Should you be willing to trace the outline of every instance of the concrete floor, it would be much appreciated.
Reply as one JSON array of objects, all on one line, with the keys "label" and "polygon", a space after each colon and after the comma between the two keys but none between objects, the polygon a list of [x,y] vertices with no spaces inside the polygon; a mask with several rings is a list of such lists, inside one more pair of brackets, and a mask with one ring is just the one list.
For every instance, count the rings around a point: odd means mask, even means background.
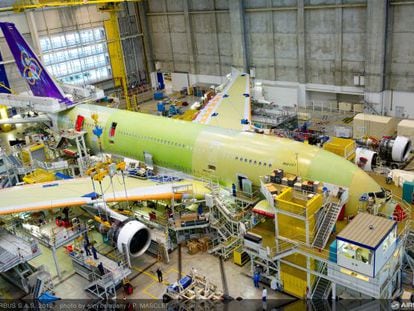
[{"label": "concrete floor", "polygon": [[[157,103],[161,100],[151,100],[139,104],[139,112],[157,115]],[[191,96],[185,96],[179,100],[183,102],[185,101],[189,103],[189,105],[187,106],[182,106],[176,108],[180,108],[181,112],[184,112],[189,109],[194,102],[199,101],[201,100],[199,99],[201,98],[190,95]],[[166,105],[167,112],[170,106],[171,105]]]},{"label": "concrete floor", "polygon": [[[352,129],[352,122],[348,123],[344,123],[344,119],[351,117],[355,114],[347,112],[329,111],[325,111],[306,109],[300,108],[298,112],[303,112],[310,113],[312,119],[307,123],[310,124],[310,129],[323,132],[327,135],[331,136],[335,136],[335,127],[339,126]],[[305,122],[302,121],[298,123],[301,125]]]},{"label": "concrete floor", "polygon": [[[221,263],[219,258],[202,252],[191,256],[187,252],[187,248],[183,247],[181,264],[182,270],[181,276],[188,274],[193,267],[199,273],[206,276],[209,281],[234,298],[241,297],[245,299],[261,299],[262,289],[255,289],[252,279],[249,275],[250,263],[247,263],[243,268],[232,263],[231,259]],[[160,299],[164,293],[167,285],[173,283],[180,278],[179,270],[178,249],[170,253],[170,262],[166,264],[157,262],[156,258],[146,254],[132,260],[132,273],[129,277],[130,281],[134,288],[134,293],[127,299]],[[63,248],[57,250],[56,255],[61,273],[61,278],[58,278],[51,250],[41,245],[42,255],[29,262],[36,267],[43,265],[52,274],[56,296],[63,298],[91,299],[95,298],[84,290],[89,281],[73,272],[71,259]],[[27,296],[22,291],[0,277],[0,297],[19,299]],[[97,241],[97,249],[108,257],[113,258],[115,254],[108,245],[102,243],[101,235],[95,231],[91,231],[89,235],[91,240]],[[290,296],[268,289],[268,299],[289,299]],[[158,283],[155,272],[158,267],[163,271],[164,283]],[[124,298],[122,287],[118,292],[118,298]]]},{"label": "concrete floor", "polygon": [[[237,266],[229,260],[223,263],[222,269],[224,274],[221,273],[221,264],[219,258],[202,252],[194,255],[190,255],[186,252],[186,248],[182,248],[182,272],[181,276],[188,274],[193,267],[199,273],[206,276],[211,283],[216,285],[225,292],[225,288],[227,287],[229,295],[234,298],[241,297],[244,299],[261,299],[262,289],[256,289],[253,284],[252,278],[248,275],[250,267],[249,263],[242,267]],[[179,277],[178,250],[175,250],[170,256],[170,263],[166,264],[156,262],[155,258],[147,255],[144,255],[134,261],[134,270],[140,274],[135,279],[133,276],[131,282],[135,289],[133,295],[127,298],[135,298],[150,299],[161,298],[166,288],[166,284],[162,284],[158,282],[155,272],[159,266],[163,272],[165,283],[174,283]],[[271,299],[280,299],[289,298],[289,296],[268,289],[268,297]]]}]

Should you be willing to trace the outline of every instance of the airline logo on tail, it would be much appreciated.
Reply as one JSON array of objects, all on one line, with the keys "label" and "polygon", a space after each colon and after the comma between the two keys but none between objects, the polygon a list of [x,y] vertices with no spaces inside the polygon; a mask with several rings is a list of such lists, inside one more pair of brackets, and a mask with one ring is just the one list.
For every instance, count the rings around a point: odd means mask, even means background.
[{"label": "airline logo on tail", "polygon": [[40,80],[42,72],[42,68],[37,59],[30,57],[28,53],[22,46],[18,44],[19,48],[21,52],[21,62],[24,67],[23,74],[23,76],[30,85],[34,85],[38,79],[39,80]]},{"label": "airline logo on tail", "polygon": [[16,62],[16,64],[22,76],[24,77],[35,96],[49,97],[58,99],[62,103],[69,105],[73,105],[73,102],[67,98],[59,86],[55,82],[43,66],[28,44],[13,23],[0,22],[0,27],[4,34],[7,43]]}]

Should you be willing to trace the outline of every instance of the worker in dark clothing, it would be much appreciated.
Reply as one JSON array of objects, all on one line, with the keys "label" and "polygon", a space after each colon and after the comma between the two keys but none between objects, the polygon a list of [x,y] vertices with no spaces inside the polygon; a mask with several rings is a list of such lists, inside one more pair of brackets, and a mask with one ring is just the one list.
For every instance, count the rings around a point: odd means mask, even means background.
[{"label": "worker in dark clothing", "polygon": [[259,288],[260,276],[260,272],[256,271],[253,276],[254,286],[257,288]]},{"label": "worker in dark clothing", "polygon": [[87,232],[85,232],[84,235],[84,239],[86,244],[89,245],[90,243]]},{"label": "worker in dark clothing", "polygon": [[95,260],[97,260],[98,259],[97,252],[96,248],[92,245],[91,248],[92,253]]},{"label": "worker in dark clothing", "polygon": [[232,194],[235,198],[237,194],[236,190],[236,186],[233,182],[232,187]]},{"label": "worker in dark clothing", "polygon": [[65,217],[64,220],[68,220],[69,218],[69,208],[65,207],[63,210],[63,213]]},{"label": "worker in dark clothing", "polygon": [[162,272],[158,266],[158,269],[156,271],[158,278],[159,283],[161,283],[163,280],[163,276]]},{"label": "worker in dark clothing", "polygon": [[199,220],[201,216],[203,213],[203,207],[201,203],[198,205],[197,214],[197,219]]},{"label": "worker in dark clothing", "polygon": [[99,273],[100,271],[101,276],[105,275],[105,271],[103,265],[103,264],[104,263],[100,262],[97,267],[98,267]]},{"label": "worker in dark clothing", "polygon": [[85,252],[87,256],[91,256],[91,253],[89,249],[89,242],[88,244],[86,240],[85,239],[84,246]]}]

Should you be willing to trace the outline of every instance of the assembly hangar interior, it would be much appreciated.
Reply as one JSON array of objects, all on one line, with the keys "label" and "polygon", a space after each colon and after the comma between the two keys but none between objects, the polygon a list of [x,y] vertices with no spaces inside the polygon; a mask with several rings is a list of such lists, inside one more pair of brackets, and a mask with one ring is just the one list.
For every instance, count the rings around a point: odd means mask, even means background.
[{"label": "assembly hangar interior", "polygon": [[414,200],[414,167],[412,148],[414,128],[414,2],[406,0],[146,0],[138,1],[72,0],[2,0],[0,6],[0,300],[10,303],[28,301],[51,307],[74,299],[86,303],[121,302],[130,310],[132,301],[160,302],[154,307],[187,310],[214,308],[232,302],[239,309],[270,309],[351,310],[374,308],[402,307],[414,299],[414,234],[411,217]]}]

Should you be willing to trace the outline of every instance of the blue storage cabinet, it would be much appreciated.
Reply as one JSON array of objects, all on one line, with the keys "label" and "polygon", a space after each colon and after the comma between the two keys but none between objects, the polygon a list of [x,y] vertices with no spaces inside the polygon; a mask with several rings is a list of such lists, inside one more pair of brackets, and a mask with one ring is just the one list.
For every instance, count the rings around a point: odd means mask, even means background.
[{"label": "blue storage cabinet", "polygon": [[330,244],[329,251],[329,261],[336,263],[337,263],[337,240],[335,240]]},{"label": "blue storage cabinet", "polygon": [[402,197],[403,195],[403,200],[411,204],[413,204],[413,198],[414,186],[414,182],[404,182],[403,185],[403,190]]},{"label": "blue storage cabinet", "polygon": [[165,110],[165,104],[163,102],[159,102],[158,104],[157,102],[157,111],[160,112],[164,112]]},{"label": "blue storage cabinet", "polygon": [[162,91],[158,91],[160,92],[154,92],[154,100],[162,100],[164,97],[164,95]]}]

